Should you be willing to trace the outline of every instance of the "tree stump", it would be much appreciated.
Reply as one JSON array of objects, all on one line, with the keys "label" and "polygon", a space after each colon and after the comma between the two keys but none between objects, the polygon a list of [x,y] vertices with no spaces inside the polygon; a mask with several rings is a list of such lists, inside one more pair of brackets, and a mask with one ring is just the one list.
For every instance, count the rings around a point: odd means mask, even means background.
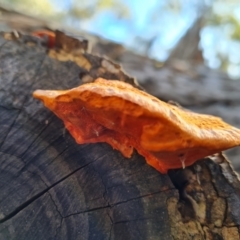
[{"label": "tree stump", "polygon": [[[118,240],[125,239],[131,240],[180,239],[214,239],[235,240],[240,239],[239,231],[240,217],[240,185],[237,176],[225,158],[220,154],[211,159],[206,158],[185,169],[173,170],[167,175],[162,175],[146,163],[143,157],[135,152],[131,159],[126,159],[118,152],[114,150],[108,145],[103,143],[78,145],[64,128],[63,123],[48,110],[38,101],[32,97],[32,92],[37,89],[67,89],[81,84],[80,77],[91,71],[96,72],[99,76],[106,77],[106,73],[99,72],[91,63],[99,61],[99,57],[89,54],[90,67],[87,69],[73,61],[60,61],[50,57],[45,48],[21,37],[7,39],[9,35],[1,34],[0,39],[0,130],[0,239],[45,239]],[[119,77],[131,82],[131,78],[119,73]]]}]

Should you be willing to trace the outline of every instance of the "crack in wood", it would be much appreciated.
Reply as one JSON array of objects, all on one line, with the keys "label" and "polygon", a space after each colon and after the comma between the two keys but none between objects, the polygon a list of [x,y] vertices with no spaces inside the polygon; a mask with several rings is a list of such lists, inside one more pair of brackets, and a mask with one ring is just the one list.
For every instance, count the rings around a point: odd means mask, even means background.
[{"label": "crack in wood", "polygon": [[0,105],[0,109],[1,107],[2,109],[11,111],[15,110],[20,111],[21,109],[13,107],[8,106]]},{"label": "crack in wood", "polygon": [[[25,105],[27,101],[29,96],[27,95],[23,98],[21,106],[17,114],[12,123],[9,127],[7,132],[3,139],[3,140],[0,145],[0,149],[1,149],[9,135],[12,130],[12,129],[21,113],[24,108],[24,104]],[[35,74],[34,73],[32,84],[28,87],[30,87],[34,85],[36,80],[36,76],[38,76],[42,66],[45,59],[45,55],[42,60],[40,62],[39,68],[37,68]],[[19,79],[19,74],[18,77]],[[0,49],[1,51],[1,47]]]},{"label": "crack in wood", "polygon": [[61,218],[59,226],[56,228],[54,239],[58,239],[57,236],[60,231],[62,227],[63,218]]},{"label": "crack in wood", "polygon": [[[46,150],[50,147],[51,147],[51,144],[50,144],[43,149],[36,155],[34,157],[30,158],[28,162],[26,163],[22,158],[22,157],[20,158],[24,164],[24,166],[19,170],[19,174],[18,177],[20,176],[22,172],[24,172],[26,168],[30,165],[31,165],[31,160],[32,160],[37,157],[39,156],[37,155],[40,154]],[[66,146],[66,148],[65,148],[55,156],[52,160],[48,162],[48,166],[49,165],[59,157],[66,151],[67,151],[70,146]],[[57,141],[59,137],[62,137],[60,136],[54,141]]]},{"label": "crack in wood", "polygon": [[67,215],[68,216],[64,216],[64,218],[67,218],[75,215],[91,212],[104,209],[110,208],[123,204],[136,200],[141,199],[147,197],[152,197],[154,195],[160,194],[164,192],[173,191],[171,190],[175,191],[177,189],[173,188],[168,188],[170,189],[161,190],[163,191],[158,191],[151,193],[143,195],[133,198],[131,198],[127,200],[122,201],[112,204],[107,205],[100,207],[93,208],[84,210],[85,211],[81,211]]},{"label": "crack in wood", "polygon": [[22,204],[17,207],[17,208],[7,215],[1,219],[0,218],[0,223],[3,223],[12,218],[27,207],[36,200],[38,199],[47,192],[58,184],[62,182],[66,179],[74,174],[78,171],[85,167],[86,167],[96,161],[96,160],[93,161],[88,163],[78,168],[64,177],[59,180],[50,186],[40,192]]},{"label": "crack in wood", "polygon": [[[61,218],[60,224],[59,225],[56,229],[55,236],[56,237],[58,233],[61,228],[63,219],[63,217],[57,206],[57,205],[54,200],[50,192],[49,191],[47,192],[53,204],[54,205],[57,212]],[[43,182],[45,183],[44,180]]]},{"label": "crack in wood", "polygon": [[0,151],[5,142],[12,129],[15,124],[17,119],[19,116],[21,112],[21,108],[16,115],[13,121],[9,127],[8,130],[5,135],[1,143],[0,144]]},{"label": "crack in wood", "polygon": [[154,218],[135,218],[137,219],[125,220],[124,220],[112,223],[115,225],[119,224],[123,224],[121,223],[125,224],[124,223],[134,222],[141,221],[150,220]]},{"label": "crack in wood", "polygon": [[49,122],[48,124],[44,126],[42,130],[38,132],[38,136],[37,134],[36,138],[34,138],[25,150],[21,155],[21,158],[25,158],[24,157],[27,152],[31,147],[31,145],[32,147],[34,143],[38,140],[42,133],[44,133],[44,131],[48,128],[51,123],[51,122],[50,120],[53,120],[53,114],[52,116],[51,114]]}]

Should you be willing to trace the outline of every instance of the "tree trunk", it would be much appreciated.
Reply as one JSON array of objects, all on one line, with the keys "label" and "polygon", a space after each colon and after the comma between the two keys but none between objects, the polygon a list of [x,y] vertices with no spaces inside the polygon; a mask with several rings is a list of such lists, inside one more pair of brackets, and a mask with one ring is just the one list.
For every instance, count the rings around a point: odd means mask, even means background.
[{"label": "tree trunk", "polygon": [[[45,48],[21,37],[14,40],[12,35],[1,34],[0,39],[0,127],[0,193],[0,239],[15,239],[19,240],[32,239],[86,239],[93,240],[110,239],[114,240],[165,239],[214,239],[235,240],[240,239],[239,233],[240,215],[240,187],[239,180],[226,159],[220,154],[211,159],[205,159],[198,162],[193,166],[183,169],[169,171],[169,175],[162,175],[146,163],[143,157],[135,152],[131,159],[126,159],[118,152],[114,150],[107,144],[102,143],[94,144],[78,145],[70,135],[64,129],[63,123],[49,111],[38,101],[32,98],[32,92],[36,89],[67,89],[80,84],[79,74],[93,78],[97,76],[112,78],[114,74],[98,71],[101,67],[97,66],[103,59],[90,54],[81,54],[81,61],[61,61],[50,57],[47,53]],[[116,78],[136,84],[132,79],[119,70]]]}]

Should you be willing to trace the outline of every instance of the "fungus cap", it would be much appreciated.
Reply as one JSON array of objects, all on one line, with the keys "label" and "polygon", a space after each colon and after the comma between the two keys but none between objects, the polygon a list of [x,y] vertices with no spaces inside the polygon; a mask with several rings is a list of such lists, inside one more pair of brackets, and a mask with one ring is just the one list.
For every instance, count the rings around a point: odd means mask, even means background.
[{"label": "fungus cap", "polygon": [[62,119],[67,128],[78,144],[102,142],[106,142],[119,151],[126,157],[130,157],[134,148],[146,159],[147,163],[162,173],[166,173],[168,169],[173,169],[191,165],[196,161],[200,159],[218,152],[240,145],[240,130],[226,123],[217,117],[192,112],[164,102],[124,82],[103,79],[99,78],[95,82],[82,85],[73,89],[61,91],[49,90],[36,90],[33,94],[34,97],[43,101],[46,107],[55,113],[58,117]]}]

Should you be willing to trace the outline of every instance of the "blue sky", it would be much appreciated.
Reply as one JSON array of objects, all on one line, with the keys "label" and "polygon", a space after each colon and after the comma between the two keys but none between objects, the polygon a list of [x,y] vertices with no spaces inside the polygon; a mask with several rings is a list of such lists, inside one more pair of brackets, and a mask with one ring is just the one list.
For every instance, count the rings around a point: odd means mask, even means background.
[{"label": "blue sky", "polygon": [[162,60],[166,59],[168,50],[174,46],[178,40],[193,22],[196,17],[196,14],[188,8],[183,9],[182,14],[169,14],[168,12],[160,11],[161,17],[157,17],[153,25],[151,19],[152,15],[155,10],[156,6],[160,9],[162,6],[161,1],[157,0],[141,1],[135,0],[129,1],[123,0],[122,2],[129,8],[131,13],[129,18],[119,19],[113,11],[107,10],[100,12],[90,21],[83,21],[79,26],[84,29],[120,43],[123,43],[127,46],[134,49],[136,46],[138,50],[142,50],[136,42],[136,36],[146,40],[157,35],[157,38],[154,44],[152,51],[150,52],[150,56]]},{"label": "blue sky", "polygon": [[[149,56],[162,61],[166,59],[170,51],[185,32],[194,21],[197,16],[196,4],[199,4],[198,0],[182,0],[184,3],[180,11],[167,11],[163,8],[166,4],[166,0],[150,0],[146,1],[140,0],[118,0],[128,8],[130,13],[128,17],[120,18],[116,15],[117,11],[113,9],[98,11],[97,9],[92,19],[73,21],[69,21],[73,27],[85,30],[122,44],[140,53],[144,53],[144,50],[139,42],[139,38],[147,40],[156,37],[153,45],[149,52]],[[220,61],[217,55],[219,53],[228,56],[231,62],[228,71],[233,77],[239,78],[240,74],[240,54],[236,54],[236,48],[240,48],[239,42],[232,42],[227,36],[231,29],[208,26],[203,29],[201,33],[201,45],[203,49],[205,59],[207,65],[213,68],[218,68],[220,65]],[[240,18],[240,2],[238,8],[235,5],[227,4],[214,5],[214,11],[222,13],[229,12]],[[57,6],[60,11],[66,11],[73,0],[62,0],[64,1],[51,0]],[[81,4],[93,4],[95,0],[89,1],[82,0]],[[214,0],[208,0],[209,3]],[[154,21],[150,20],[154,17]]]}]

